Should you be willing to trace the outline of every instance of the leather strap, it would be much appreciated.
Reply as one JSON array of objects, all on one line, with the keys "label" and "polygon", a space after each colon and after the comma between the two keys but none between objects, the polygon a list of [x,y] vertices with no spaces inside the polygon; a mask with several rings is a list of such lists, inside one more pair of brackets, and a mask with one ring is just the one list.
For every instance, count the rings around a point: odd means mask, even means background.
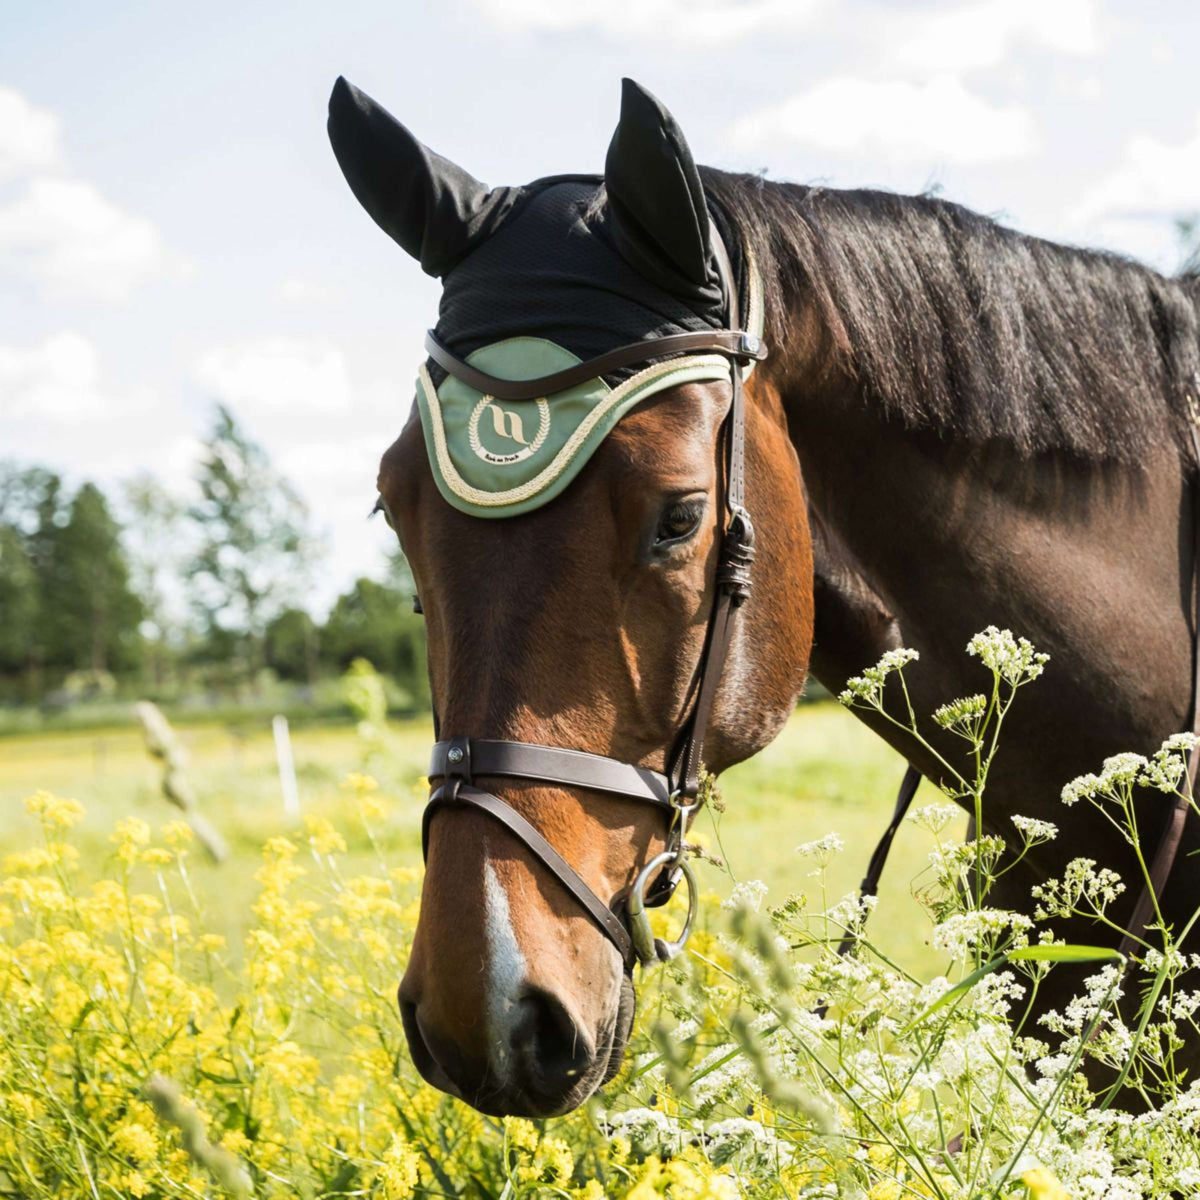
[{"label": "leather strap", "polygon": [[[669,780],[659,772],[582,751],[512,741],[472,738],[440,741],[433,746],[428,774],[432,778],[460,774],[469,781],[476,776],[503,776],[565,784],[639,800],[671,808]],[[447,761],[451,755],[457,755],[457,761]],[[469,771],[462,770],[465,761]]]},{"label": "leather strap", "polygon": [[[861,897],[877,896],[879,883],[894,839],[916,793],[922,778],[920,771],[909,763],[903,776],[891,819],[871,857],[866,874],[860,884],[859,891]],[[838,947],[838,956],[846,956],[857,942],[857,936],[851,932],[844,936]]]},{"label": "leather strap", "polygon": [[538,399],[602,376],[620,368],[667,355],[708,351],[757,360],[766,357],[766,349],[756,336],[737,330],[710,330],[645,339],[615,349],[560,371],[530,380],[510,380],[487,374],[455,356],[439,342],[434,332],[430,330],[426,333],[424,345],[429,357],[450,374],[469,386],[501,400],[515,401]]},{"label": "leather strap", "polygon": [[758,337],[736,329],[740,307],[737,284],[725,246],[714,226],[713,243],[727,301],[731,329],[647,339],[537,380],[510,381],[484,374],[450,354],[430,331],[425,344],[432,359],[464,383],[504,400],[534,399],[623,366],[668,354],[698,350],[722,352],[731,357],[732,403],[720,430],[726,470],[724,516],[709,626],[696,675],[695,699],[679,751],[671,757],[679,769],[664,774],[581,751],[501,740],[458,737],[440,741],[434,746],[429,774],[446,781],[434,791],[426,807],[422,829],[423,847],[427,853],[431,816],[438,809],[459,802],[488,813],[540,859],[615,945],[628,968],[636,958],[631,937],[621,920],[530,822],[504,800],[473,785],[475,776],[517,777],[592,789],[654,804],[671,812],[667,847],[677,858],[663,867],[644,898],[646,905],[666,903],[679,877],[685,828],[692,806],[672,803],[676,792],[689,802],[697,796],[704,740],[734,630],[735,616],[749,593],[754,547],[754,530],[745,507],[743,362],[766,357]]},{"label": "leather strap", "polygon": [[605,904],[575,870],[524,816],[502,799],[462,782],[457,777],[435,790],[425,809],[422,826],[423,853],[427,856],[431,818],[438,809],[456,804],[468,805],[486,813],[507,829],[537,857],[613,942],[626,966],[631,967],[634,959],[632,941],[629,934],[615,912]]}]

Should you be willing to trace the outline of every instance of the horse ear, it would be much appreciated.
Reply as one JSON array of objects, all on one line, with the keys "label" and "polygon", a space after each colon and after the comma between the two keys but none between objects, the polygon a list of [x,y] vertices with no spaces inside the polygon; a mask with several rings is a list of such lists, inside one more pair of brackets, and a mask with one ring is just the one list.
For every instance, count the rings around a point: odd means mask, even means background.
[{"label": "horse ear", "polygon": [[621,253],[637,269],[676,292],[692,292],[711,283],[709,218],[700,177],[682,132],[668,110],[656,98],[634,81],[624,78],[620,118],[606,157],[605,178],[608,200],[613,213],[616,239]]},{"label": "horse ear", "polygon": [[455,164],[428,149],[380,105],[339,76],[329,100],[328,131],[336,158],[354,194],[376,223],[433,276],[443,276],[478,242],[489,235],[502,222],[521,193],[519,188],[505,187],[490,189]]}]

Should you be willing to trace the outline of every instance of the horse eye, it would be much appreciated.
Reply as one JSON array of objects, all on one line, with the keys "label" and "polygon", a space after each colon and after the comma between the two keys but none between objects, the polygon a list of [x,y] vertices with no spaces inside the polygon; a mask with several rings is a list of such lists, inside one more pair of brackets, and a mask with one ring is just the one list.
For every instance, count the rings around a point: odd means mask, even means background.
[{"label": "horse eye", "polygon": [[704,507],[703,502],[698,500],[672,502],[665,510],[660,518],[655,537],[655,546],[659,547],[686,539],[694,534],[698,528],[703,515]]}]

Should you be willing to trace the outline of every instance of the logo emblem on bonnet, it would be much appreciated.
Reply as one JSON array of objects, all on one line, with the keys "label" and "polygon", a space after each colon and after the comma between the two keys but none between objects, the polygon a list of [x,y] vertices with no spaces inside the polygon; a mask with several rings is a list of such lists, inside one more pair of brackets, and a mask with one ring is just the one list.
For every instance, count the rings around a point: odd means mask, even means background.
[{"label": "logo emblem on bonnet", "polygon": [[[533,456],[543,445],[550,430],[551,418],[549,402],[544,398],[535,400],[539,419],[537,432],[531,441],[526,440],[523,417],[520,412],[501,408],[492,395],[484,394],[474,407],[470,417],[468,431],[469,443],[474,454],[483,461],[499,466],[510,465],[524,461]],[[490,411],[490,422],[481,422],[485,411]]]}]

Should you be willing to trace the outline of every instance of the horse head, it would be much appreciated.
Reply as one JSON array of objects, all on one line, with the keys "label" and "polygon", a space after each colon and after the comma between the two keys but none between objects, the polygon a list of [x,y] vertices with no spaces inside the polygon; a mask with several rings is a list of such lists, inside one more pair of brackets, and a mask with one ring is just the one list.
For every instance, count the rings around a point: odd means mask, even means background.
[{"label": "horse head", "polygon": [[[756,366],[753,335],[729,341],[730,312],[753,307],[752,263],[729,216],[713,206],[674,119],[652,96],[628,80],[603,176],[565,176],[491,190],[423,145],[373,101],[339,79],[330,102],[330,136],[344,173],[367,212],[445,288],[412,416],[382,460],[378,483],[382,504],[412,568],[427,624],[432,701],[439,730],[420,917],[399,1000],[414,1063],[429,1082],[492,1114],[550,1115],[574,1108],[618,1070],[633,1018],[632,953],[627,912],[635,882],[659,854],[673,866],[700,752],[715,773],[765,746],[789,715],[804,680],[812,634],[812,556],[800,471],[768,362]],[[755,519],[753,595],[729,562],[731,538],[747,535]],[[664,353],[654,340],[687,334],[715,353]],[[628,343],[644,343],[637,364],[609,354]],[[530,394],[520,380],[554,378],[547,395]],[[706,691],[703,677],[717,646],[722,657]],[[598,374],[584,379],[575,368],[594,359]],[[743,367],[756,367],[735,405]]]}]

